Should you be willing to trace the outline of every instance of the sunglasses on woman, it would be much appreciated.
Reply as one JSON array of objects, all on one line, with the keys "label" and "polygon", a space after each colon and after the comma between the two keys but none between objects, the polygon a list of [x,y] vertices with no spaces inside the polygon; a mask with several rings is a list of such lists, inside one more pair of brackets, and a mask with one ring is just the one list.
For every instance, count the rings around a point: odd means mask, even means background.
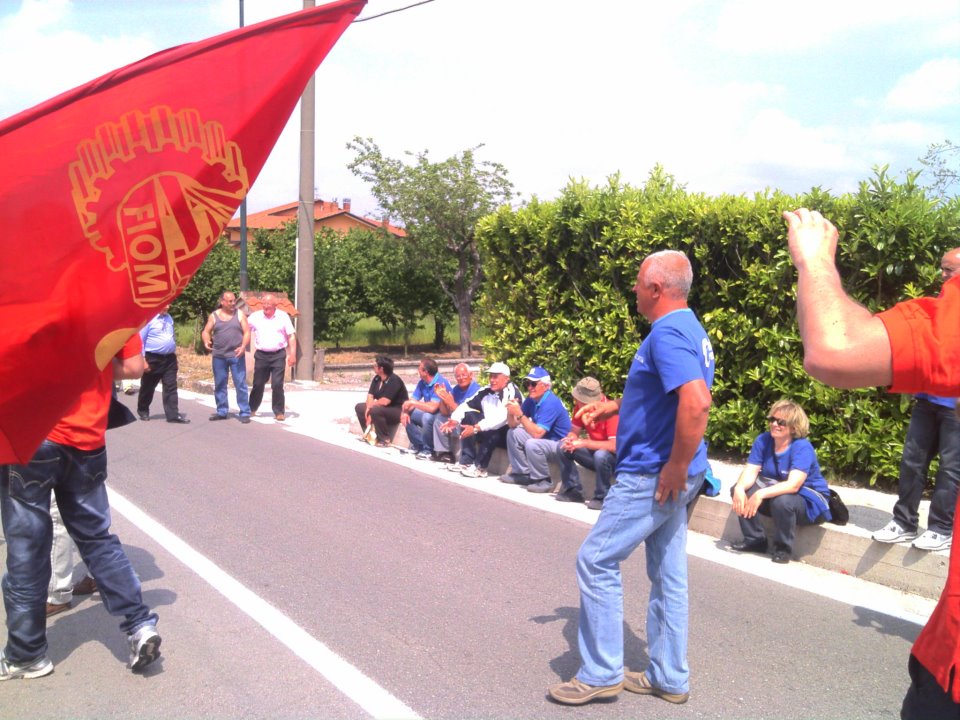
[{"label": "sunglasses on woman", "polygon": [[773,423],[780,427],[787,427],[789,423],[785,420],[771,416],[766,418],[768,423]]}]

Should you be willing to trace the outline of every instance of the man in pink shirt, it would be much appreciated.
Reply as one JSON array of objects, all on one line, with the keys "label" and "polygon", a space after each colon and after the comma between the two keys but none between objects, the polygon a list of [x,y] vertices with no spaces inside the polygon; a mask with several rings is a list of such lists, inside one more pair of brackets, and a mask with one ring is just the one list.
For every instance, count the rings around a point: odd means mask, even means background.
[{"label": "man in pink shirt", "polygon": [[277,421],[285,420],[285,401],[283,385],[286,367],[295,365],[296,359],[296,338],[289,314],[277,309],[277,300],[275,295],[268,293],[261,298],[262,309],[251,314],[247,321],[253,337],[255,352],[255,360],[252,386],[249,399],[251,414],[256,414],[261,403],[267,379],[271,378],[272,409]]}]

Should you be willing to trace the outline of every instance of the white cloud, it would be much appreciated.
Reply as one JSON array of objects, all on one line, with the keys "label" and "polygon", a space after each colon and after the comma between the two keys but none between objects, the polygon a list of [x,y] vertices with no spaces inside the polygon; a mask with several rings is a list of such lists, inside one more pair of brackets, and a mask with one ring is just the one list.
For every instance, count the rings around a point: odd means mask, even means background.
[{"label": "white cloud", "polygon": [[840,35],[887,26],[923,26],[929,28],[928,34],[945,23],[957,23],[957,0],[916,0],[906,3],[901,0],[874,0],[870,3],[828,0],[787,0],[776,2],[765,0],[734,0],[723,4],[716,24],[715,43],[722,48],[743,54],[758,52],[791,52],[829,45]]},{"label": "white cloud", "polygon": [[73,26],[75,7],[66,0],[25,0],[18,11],[0,20],[0,67],[6,69],[0,75],[0,118],[8,116],[92,79],[108,71],[139,59],[159,49],[144,35],[123,34],[95,37],[81,33]]},{"label": "white cloud", "polygon": [[900,78],[885,99],[886,106],[891,109],[918,112],[937,110],[943,108],[960,107],[960,58],[943,58],[926,62],[917,70]]}]

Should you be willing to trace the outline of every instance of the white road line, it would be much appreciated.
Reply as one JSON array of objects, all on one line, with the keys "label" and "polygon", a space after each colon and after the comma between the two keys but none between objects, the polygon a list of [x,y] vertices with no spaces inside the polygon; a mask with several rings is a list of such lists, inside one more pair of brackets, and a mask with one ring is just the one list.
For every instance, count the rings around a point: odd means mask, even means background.
[{"label": "white road line", "polygon": [[110,506],[144,532],[302,659],[321,674],[337,689],[356,703],[374,718],[380,719],[397,718],[419,719],[417,713],[396,698],[296,624],[287,616],[251,591],[209,559],[197,551],[115,491],[108,489]]}]

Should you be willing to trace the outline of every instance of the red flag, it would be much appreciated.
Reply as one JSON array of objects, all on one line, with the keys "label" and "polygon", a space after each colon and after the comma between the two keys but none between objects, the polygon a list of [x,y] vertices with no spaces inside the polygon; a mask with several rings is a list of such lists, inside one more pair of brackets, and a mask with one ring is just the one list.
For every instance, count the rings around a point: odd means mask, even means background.
[{"label": "red flag", "polygon": [[47,433],[141,323],[177,296],[188,282],[254,182],[310,77],[367,0],[343,0],[154,54],[0,122],[0,330],[0,463],[27,462]]}]

